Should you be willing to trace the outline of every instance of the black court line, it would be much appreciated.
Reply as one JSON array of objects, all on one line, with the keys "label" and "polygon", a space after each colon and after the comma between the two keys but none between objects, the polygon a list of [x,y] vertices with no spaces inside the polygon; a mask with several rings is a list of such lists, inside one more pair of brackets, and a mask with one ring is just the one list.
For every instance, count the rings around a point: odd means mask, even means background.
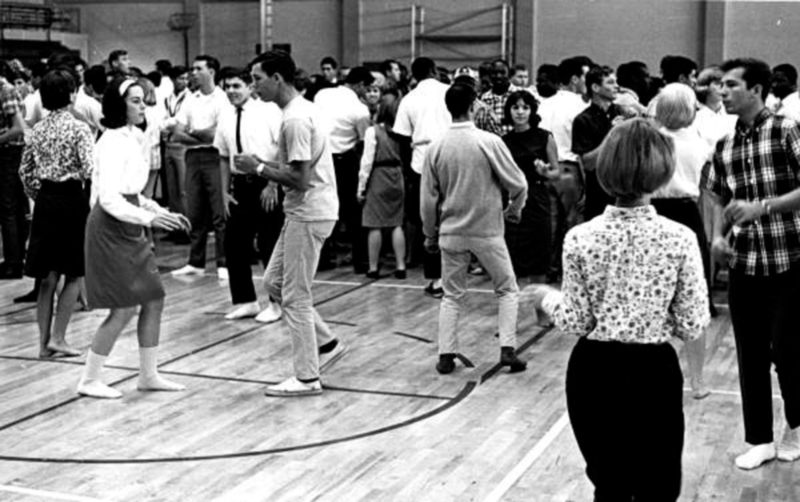
[{"label": "black court line", "polygon": [[[531,346],[537,342],[548,333],[554,329],[553,325],[544,328],[538,333],[518,347],[515,352],[518,355],[525,351]],[[481,376],[480,383],[483,384],[490,378],[499,373],[502,368],[502,364],[497,363]]]},{"label": "black court line", "polygon": [[357,324],[344,321],[332,320],[327,319],[323,319],[323,321],[329,324],[340,325],[352,327],[356,327],[358,325]]},{"label": "black court line", "polygon": [[29,310],[33,310],[36,308],[36,304],[34,303],[30,305],[14,310],[0,314],[0,317],[5,317],[13,315],[24,312]]},{"label": "black court line", "polygon": [[433,343],[433,341],[427,338],[411,334],[398,331],[394,331],[392,334],[405,337],[416,340],[426,343]]},{"label": "black court line", "polygon": [[475,366],[467,357],[460,353],[457,353],[456,356],[459,361],[466,367],[470,368],[474,368]]},{"label": "black court line", "polygon": [[167,463],[245,458],[310,449],[333,445],[374,436],[402,428],[425,420],[441,413],[455,406],[465,399],[478,385],[474,382],[467,382],[457,396],[438,407],[432,410],[401,422],[376,429],[338,438],[300,445],[262,450],[224,454],[160,458],[125,459],[115,458],[102,459],[92,458],[76,459],[54,458],[36,458],[0,455],[0,461],[15,461],[41,463],[74,464],[134,464]]}]

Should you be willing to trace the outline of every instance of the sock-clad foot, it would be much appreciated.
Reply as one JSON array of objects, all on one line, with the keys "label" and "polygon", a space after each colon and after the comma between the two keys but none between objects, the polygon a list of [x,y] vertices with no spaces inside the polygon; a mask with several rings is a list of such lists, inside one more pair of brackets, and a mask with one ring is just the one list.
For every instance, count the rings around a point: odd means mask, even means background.
[{"label": "sock-clad foot", "polygon": [[235,320],[253,317],[257,316],[261,312],[261,308],[258,301],[254,301],[238,305],[234,310],[225,315],[225,320]]},{"label": "sock-clad foot", "polygon": [[508,366],[510,373],[522,372],[526,369],[527,363],[519,359],[516,355],[513,347],[501,347],[501,357],[500,364],[503,366]]},{"label": "sock-clad foot", "polygon": [[745,470],[751,470],[761,466],[765,463],[775,459],[776,455],[776,449],[773,442],[765,444],[757,445],[752,447],[746,452],[735,458],[735,463],[738,468]]},{"label": "sock-clad foot", "polygon": [[186,386],[168,380],[158,375],[145,377],[140,375],[137,387],[139,391],[162,391],[173,392],[186,390]]},{"label": "sock-clad foot", "polygon": [[436,365],[436,370],[441,374],[449,374],[453,372],[455,368],[455,361],[456,355],[451,353],[447,353],[443,354],[440,354],[438,363]]},{"label": "sock-clad foot", "polygon": [[791,462],[800,459],[800,427],[793,429],[787,429],[784,434],[783,438],[778,448],[777,456],[780,461]]},{"label": "sock-clad foot", "polygon": [[282,316],[282,310],[280,306],[277,302],[270,301],[268,306],[263,310],[256,316],[255,320],[260,323],[271,323],[280,320]]},{"label": "sock-clad foot", "polygon": [[75,357],[81,355],[81,351],[75,349],[71,347],[65,342],[60,342],[56,343],[52,342],[47,345],[47,350],[54,354],[48,357]]},{"label": "sock-clad foot", "polygon": [[160,376],[157,365],[157,358],[158,346],[153,347],[140,347],[139,351],[140,357],[140,372],[138,385],[138,389],[144,391],[181,391],[187,389],[183,385],[167,380]]},{"label": "sock-clad foot", "polygon": [[106,385],[98,380],[81,380],[78,385],[77,390],[78,394],[90,397],[105,399],[117,399],[122,397],[122,393]]},{"label": "sock-clad foot", "polygon": [[292,377],[278,384],[269,386],[265,390],[265,395],[273,397],[298,397],[303,396],[318,395],[322,393],[321,383],[318,379],[310,382],[304,382],[294,377]]}]

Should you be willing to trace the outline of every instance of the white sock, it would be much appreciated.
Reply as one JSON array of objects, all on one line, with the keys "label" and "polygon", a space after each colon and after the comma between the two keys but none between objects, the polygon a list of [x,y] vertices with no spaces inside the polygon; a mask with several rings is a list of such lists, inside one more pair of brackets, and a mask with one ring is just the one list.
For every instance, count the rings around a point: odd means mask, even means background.
[{"label": "white sock", "polygon": [[87,357],[82,376],[77,388],[77,393],[93,397],[114,399],[122,397],[122,393],[106,385],[100,381],[100,374],[107,357],[95,353],[90,349],[87,353]]},{"label": "white sock", "polygon": [[746,452],[736,457],[735,462],[736,466],[741,469],[746,470],[754,469],[769,461],[774,459],[776,456],[776,452],[775,443],[769,443],[753,446]]},{"label": "white sock", "polygon": [[167,380],[159,375],[157,363],[158,347],[140,347],[139,351],[140,355],[140,371],[138,387],[141,390],[164,391],[178,391],[185,390],[185,386]]}]

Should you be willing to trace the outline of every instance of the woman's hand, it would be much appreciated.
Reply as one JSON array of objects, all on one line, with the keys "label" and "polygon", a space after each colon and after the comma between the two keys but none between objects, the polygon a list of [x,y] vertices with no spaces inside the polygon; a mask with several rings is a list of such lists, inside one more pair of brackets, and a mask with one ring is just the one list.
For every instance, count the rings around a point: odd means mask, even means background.
[{"label": "woman's hand", "polygon": [[191,225],[188,219],[184,215],[173,213],[157,213],[151,224],[152,227],[169,231],[178,231],[180,230],[187,231],[191,229]]}]

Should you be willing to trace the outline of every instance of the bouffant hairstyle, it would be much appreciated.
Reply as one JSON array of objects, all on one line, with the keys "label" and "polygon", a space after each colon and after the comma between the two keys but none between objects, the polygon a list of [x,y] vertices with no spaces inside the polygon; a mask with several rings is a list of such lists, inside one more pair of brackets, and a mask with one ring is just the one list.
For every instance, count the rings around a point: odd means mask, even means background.
[{"label": "bouffant hairstyle", "polygon": [[598,180],[605,191],[610,195],[622,201],[632,201],[654,192],[672,178],[675,166],[674,146],[671,139],[659,131],[650,121],[639,117],[621,122],[611,130],[601,145],[596,168]]},{"label": "bouffant hairstyle", "polygon": [[659,95],[655,119],[668,129],[674,131],[687,127],[693,123],[696,114],[697,102],[695,93],[688,85],[680,83],[672,83],[665,86],[661,91]]},{"label": "bouffant hairstyle", "polygon": [[58,110],[68,106],[72,103],[71,96],[76,90],[76,81],[71,71],[64,68],[60,68],[51,70],[45,74],[40,83],[40,90],[42,106],[46,109],[52,111]]},{"label": "bouffant hairstyle", "polygon": [[[135,79],[125,77],[121,77],[113,80],[107,87],[103,97],[102,108],[104,116],[100,124],[109,129],[116,129],[127,125],[127,105],[125,98],[133,87],[142,87]],[[120,92],[123,88],[125,92]]]},{"label": "bouffant hairstyle", "polygon": [[541,119],[537,112],[538,112],[538,103],[532,94],[525,90],[513,92],[507,99],[504,105],[504,115],[503,119],[505,124],[513,124],[511,108],[520,101],[522,101],[530,107],[531,111],[529,122],[530,126],[535,129],[540,124]]}]

